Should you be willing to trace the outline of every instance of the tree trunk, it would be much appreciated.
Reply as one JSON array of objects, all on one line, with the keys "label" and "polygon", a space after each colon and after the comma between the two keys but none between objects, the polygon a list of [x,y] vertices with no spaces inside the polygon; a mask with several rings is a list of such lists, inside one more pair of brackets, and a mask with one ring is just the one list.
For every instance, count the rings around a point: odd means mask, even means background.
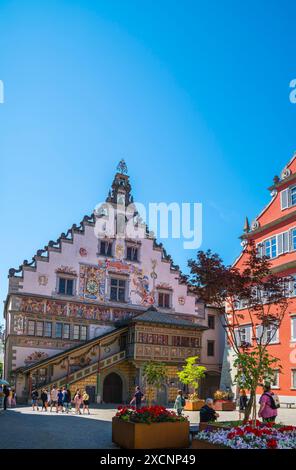
[{"label": "tree trunk", "polygon": [[250,393],[250,398],[247,405],[245,412],[245,420],[249,420],[253,409],[254,409],[254,402],[256,406],[256,392],[255,390],[251,390]]}]

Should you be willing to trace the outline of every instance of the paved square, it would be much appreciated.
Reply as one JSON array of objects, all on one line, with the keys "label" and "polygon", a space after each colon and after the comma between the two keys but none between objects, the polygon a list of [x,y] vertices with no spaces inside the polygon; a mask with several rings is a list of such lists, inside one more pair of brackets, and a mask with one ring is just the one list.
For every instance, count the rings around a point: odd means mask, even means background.
[{"label": "paved square", "polygon": [[[29,406],[10,409],[5,412],[0,412],[0,449],[23,449],[27,448],[38,449],[116,449],[117,447],[111,442],[111,422],[116,410],[115,408],[107,407],[96,408],[91,410],[91,415],[84,415],[80,416],[72,413],[66,416],[64,413],[34,411]],[[278,421],[288,424],[296,425],[296,409],[280,409]],[[233,412],[220,412],[220,416],[219,421],[231,420],[238,419],[238,411]],[[195,425],[199,420],[199,412],[188,412],[190,423]]]}]

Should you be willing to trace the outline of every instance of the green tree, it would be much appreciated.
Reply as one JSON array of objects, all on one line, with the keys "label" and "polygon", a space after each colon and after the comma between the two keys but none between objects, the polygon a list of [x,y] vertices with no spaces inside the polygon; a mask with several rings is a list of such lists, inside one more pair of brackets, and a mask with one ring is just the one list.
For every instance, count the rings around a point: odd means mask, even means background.
[{"label": "green tree", "polygon": [[144,364],[143,370],[143,374],[147,387],[147,398],[149,406],[151,406],[152,398],[152,387],[155,387],[157,391],[167,380],[167,376],[165,364],[161,363],[153,362],[149,362]]},{"label": "green tree", "polygon": [[206,367],[198,365],[197,363],[199,356],[196,356],[186,358],[186,364],[183,366],[181,371],[177,373],[179,379],[183,384],[188,385],[193,387],[195,392],[198,394],[198,390],[199,384],[201,379],[205,377]]},{"label": "green tree", "polygon": [[[225,265],[219,255],[208,250],[207,252],[199,251],[196,260],[189,260],[188,264],[191,269],[189,278],[191,291],[207,303],[215,306],[220,310],[222,324],[226,331],[227,339],[236,357],[235,363],[238,368],[236,382],[240,386],[243,375],[249,378],[244,386],[250,391],[250,398],[245,415],[247,420],[253,412],[253,418],[256,412],[256,389],[264,377],[269,374],[270,370],[278,361],[268,353],[268,346],[276,336],[284,318],[290,309],[289,291],[292,280],[290,276],[281,276],[273,272],[270,259],[266,256],[259,256],[254,241],[249,240],[244,248],[244,261],[241,268]],[[241,326],[242,322],[250,324],[250,339],[245,340]]]}]

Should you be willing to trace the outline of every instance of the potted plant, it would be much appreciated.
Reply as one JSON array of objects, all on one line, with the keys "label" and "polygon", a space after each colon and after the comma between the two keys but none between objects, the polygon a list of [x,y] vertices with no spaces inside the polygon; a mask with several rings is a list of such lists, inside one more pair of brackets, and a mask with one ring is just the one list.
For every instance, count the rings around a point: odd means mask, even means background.
[{"label": "potted plant", "polygon": [[180,382],[186,385],[190,386],[194,389],[194,393],[188,395],[185,405],[184,409],[187,411],[195,411],[200,410],[205,403],[205,401],[200,399],[197,392],[199,385],[201,379],[205,377],[206,368],[197,364],[198,356],[194,356],[186,359],[186,363],[183,367],[181,371],[177,373]]},{"label": "potted plant", "polygon": [[133,407],[119,407],[115,416],[112,420],[112,442],[125,449],[166,449],[189,448],[189,422],[187,417],[179,416],[174,412],[160,406],[149,406],[136,409]]},{"label": "potted plant", "polygon": [[234,400],[233,402],[233,396],[231,392],[229,391],[217,390],[214,394],[214,399],[215,409],[218,411],[234,411],[236,408],[236,404]]}]

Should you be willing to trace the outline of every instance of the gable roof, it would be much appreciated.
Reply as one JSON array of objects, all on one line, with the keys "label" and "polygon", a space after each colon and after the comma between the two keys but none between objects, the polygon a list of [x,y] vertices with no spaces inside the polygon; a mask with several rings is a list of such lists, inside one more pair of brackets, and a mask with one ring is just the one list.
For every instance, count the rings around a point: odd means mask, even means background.
[{"label": "gable roof", "polygon": [[154,323],[172,326],[176,326],[204,330],[208,329],[206,326],[199,324],[194,323],[188,320],[180,318],[176,318],[175,314],[169,314],[160,312],[154,307],[150,307],[147,311],[134,317],[134,318],[129,321],[133,322]]}]

